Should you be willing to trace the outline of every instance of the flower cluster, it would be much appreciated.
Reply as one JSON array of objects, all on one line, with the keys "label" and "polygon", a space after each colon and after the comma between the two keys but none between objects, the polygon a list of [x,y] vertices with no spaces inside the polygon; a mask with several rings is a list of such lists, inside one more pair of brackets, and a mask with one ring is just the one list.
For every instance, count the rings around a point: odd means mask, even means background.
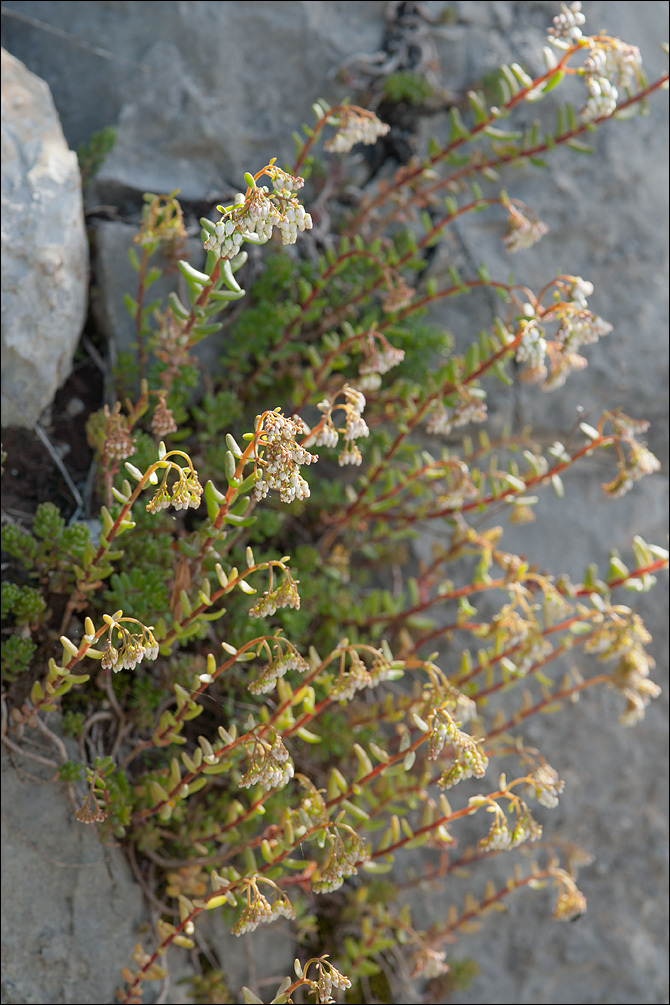
[{"label": "flower cluster", "polygon": [[167,196],[145,196],[145,200],[142,210],[142,218],[140,230],[133,241],[141,247],[154,249],[157,242],[174,243],[183,241],[188,236],[184,225],[181,207],[174,194]]},{"label": "flower cluster", "polygon": [[428,759],[437,760],[448,743],[455,754],[454,764],[439,777],[437,784],[443,788],[449,788],[466,778],[473,777],[484,777],[488,763],[488,759],[482,748],[482,744],[460,729],[448,709],[449,704],[453,704],[453,699],[449,699],[429,713],[427,724],[415,715],[415,720],[420,727],[429,734]]},{"label": "flower cluster", "polygon": [[359,374],[361,378],[361,386],[366,390],[377,390],[381,384],[381,376],[403,361],[405,355],[404,350],[397,349],[391,345],[383,334],[375,330],[369,331],[363,344],[364,358],[359,367]]},{"label": "flower cluster", "polygon": [[411,975],[412,979],[420,979],[426,981],[434,980],[449,973],[450,968],[446,961],[446,952],[436,950],[427,945],[424,945],[412,955]]},{"label": "flower cluster", "polygon": [[643,647],[651,641],[651,636],[638,615],[626,608],[618,607],[616,611],[616,618],[601,626],[585,644],[585,651],[597,655],[600,661],[619,659],[612,676],[612,684],[625,698],[627,707],[620,720],[624,726],[634,725],[644,717],[646,706],[660,694],[660,689],[648,676],[655,663]]},{"label": "flower cluster", "polygon": [[503,649],[510,649],[522,645],[530,634],[536,629],[535,621],[525,619],[512,603],[504,605],[501,609],[493,618],[487,636],[495,639],[496,651]]},{"label": "flower cluster", "polygon": [[271,617],[278,609],[288,607],[299,610],[301,601],[297,588],[299,581],[293,579],[289,572],[285,569],[284,578],[278,588],[267,590],[257,602],[250,608],[249,615],[255,618]]},{"label": "flower cluster", "polygon": [[[586,122],[609,116],[616,110],[619,88],[630,94],[634,84],[642,85],[642,68],[639,48],[623,43],[620,39],[599,35],[584,40],[588,45],[588,54],[581,72],[590,95],[580,113],[582,120]],[[581,3],[576,2],[569,5],[562,4],[562,13],[553,19],[553,26],[548,32],[550,42],[558,48],[567,49],[584,39],[582,28],[586,20],[581,11]]]},{"label": "flower cluster", "polygon": [[478,846],[480,850],[485,851],[510,850],[528,841],[535,841],[540,839],[542,835],[542,827],[532,816],[524,802],[520,800],[517,805],[517,818],[514,828],[510,830],[507,817],[495,801],[491,807],[494,813],[494,819],[488,835],[480,840]]},{"label": "flower cluster", "polygon": [[106,422],[105,452],[107,457],[110,461],[122,461],[133,455],[135,451],[135,444],[130,434],[126,417],[120,414],[120,404],[117,402],[111,414],[108,405],[103,406]]},{"label": "flower cluster", "polygon": [[585,80],[589,96],[580,114],[583,121],[590,121],[611,115],[616,109],[620,88],[629,94],[633,90],[633,84],[642,84],[642,68],[640,52],[637,47],[625,44],[619,39],[600,36],[590,40],[590,53],[584,64]]},{"label": "flower cluster", "polygon": [[[549,348],[551,363],[551,373],[541,386],[544,391],[552,391],[563,386],[570,372],[585,367],[588,363],[578,352],[583,346],[595,344],[600,338],[612,332],[612,325],[600,317],[583,308],[580,301],[560,304],[552,314],[560,323],[557,333]],[[583,284],[585,289],[592,288],[590,284]]]},{"label": "flower cluster", "polygon": [[548,226],[537,218],[528,207],[524,206],[517,201],[513,203],[508,197],[503,197],[503,203],[508,213],[508,231],[503,240],[504,245],[511,254],[529,248],[539,241],[548,231]]},{"label": "flower cluster", "polygon": [[80,822],[85,824],[96,823],[101,823],[105,821],[107,817],[107,812],[100,804],[98,800],[104,798],[104,791],[99,793],[96,789],[96,782],[99,777],[97,771],[87,768],[86,772],[89,785],[89,791],[81,807],[77,811],[75,815]]},{"label": "flower cluster", "polygon": [[[362,416],[366,403],[365,396],[358,390],[346,384],[341,391],[345,402],[338,402],[325,399],[316,406],[323,414],[323,418],[308,438],[317,445],[337,446],[340,434],[346,443],[338,458],[339,465],[361,465],[362,455],[355,440],[369,436],[368,426]],[[335,426],[334,415],[337,411],[344,412],[345,422],[344,428]]]},{"label": "flower cluster", "polygon": [[[543,323],[555,322],[558,326],[553,339],[549,340],[544,327],[540,326],[536,317],[530,316],[520,320],[521,337],[515,355],[516,362],[526,365],[520,379],[529,382],[541,382],[542,390],[553,391],[563,386],[570,372],[584,368],[588,361],[578,353],[583,346],[593,344],[612,331],[612,325],[587,309],[587,297],[593,293],[593,285],[578,276],[564,276],[556,284],[563,292],[565,299],[560,299],[560,293],[556,293],[556,303],[543,314]],[[550,366],[549,371],[546,364],[548,358]]]},{"label": "flower cluster", "polygon": [[654,660],[640,647],[636,647],[622,656],[613,674],[613,683],[626,700],[626,709],[619,719],[620,723],[625,726],[631,726],[636,724],[644,718],[646,708],[652,700],[660,695],[661,689],[655,682],[649,679],[649,673],[655,664]]},{"label": "flower cluster", "polygon": [[548,584],[543,587],[544,600],[542,604],[545,626],[550,627],[570,617],[574,612],[574,606],[553,586]]},{"label": "flower cluster", "polygon": [[247,788],[259,784],[267,790],[274,788],[283,788],[294,775],[294,767],[287,750],[280,736],[275,730],[270,729],[271,743],[256,737],[253,742],[250,765],[239,783],[240,787]]},{"label": "flower cluster", "polygon": [[271,488],[279,491],[281,500],[286,503],[309,497],[310,492],[308,483],[300,474],[300,466],[312,464],[318,460],[318,456],[310,453],[295,440],[298,435],[304,435],[309,431],[298,415],[287,419],[278,409],[271,412],[265,412],[256,422],[255,458],[257,477],[254,493],[257,500],[264,498]]},{"label": "flower cluster", "polygon": [[619,657],[651,642],[651,636],[639,615],[632,612],[629,608],[619,606],[612,611],[613,617],[602,624],[584,644],[584,651],[598,656],[599,660],[605,661]]},{"label": "flower cluster", "polygon": [[565,783],[548,763],[544,762],[536,768],[530,776],[536,799],[542,805],[548,808],[555,808],[558,804],[560,794],[564,791]]},{"label": "flower cluster", "polygon": [[619,411],[606,413],[616,433],[621,439],[621,447],[619,451],[619,469],[615,478],[611,482],[602,484],[603,491],[612,498],[619,498],[629,491],[635,482],[647,475],[657,472],[660,468],[660,462],[645,445],[635,440],[637,436],[647,431],[649,424],[646,420],[636,420]]},{"label": "flower cluster", "polygon": [[469,700],[463,696],[466,704],[461,704],[457,698],[449,698],[438,707],[433,709],[427,718],[429,734],[428,747],[428,760],[437,760],[447,743],[459,749],[474,742],[470,736],[460,731],[459,727],[460,723],[454,719],[449,708],[462,708],[466,715],[472,711],[467,704]]},{"label": "flower cluster", "polygon": [[340,825],[333,835],[329,829],[327,833],[329,848],[325,863],[319,868],[312,878],[311,887],[315,893],[329,893],[338,890],[342,885],[345,879],[356,874],[358,866],[369,859],[368,848],[360,837],[350,828],[345,825]]},{"label": "flower cluster", "polygon": [[332,998],[332,993],[333,988],[345,990],[351,987],[351,981],[346,976],[342,974],[324,958],[317,962],[317,969],[319,976],[316,982],[310,982],[313,990],[315,991],[319,1005],[328,1005],[336,1000]]},{"label": "flower cluster", "polygon": [[274,192],[270,193],[267,187],[254,184],[248,188],[246,195],[230,208],[219,208],[223,214],[204,244],[205,250],[212,251],[220,258],[234,258],[239,252],[244,241],[254,235],[262,241],[269,240],[275,227],[279,230],[284,245],[296,243],[298,233],[312,228],[312,219],[293,193],[304,185],[304,179],[290,175],[271,163],[255,176],[257,178],[265,174],[272,178]]},{"label": "flower cluster", "polygon": [[[343,650],[340,672],[330,689],[330,696],[342,703],[352,700],[356,693],[361,690],[375,687],[380,683],[388,679],[392,671],[392,667],[381,651],[374,649],[371,670],[367,667],[357,652],[349,646]],[[349,668],[345,670],[344,655],[345,651],[349,660]]]},{"label": "flower cluster", "polygon": [[329,118],[329,123],[337,125],[337,132],[323,145],[327,151],[337,153],[347,153],[356,143],[362,143],[366,145],[373,145],[379,137],[386,135],[390,131],[390,126],[380,121],[374,113],[356,106],[342,106],[337,113]]},{"label": "flower cluster", "polygon": [[374,686],[373,677],[357,653],[351,652],[348,672],[341,671],[339,676],[330,689],[331,697],[343,704],[353,699],[357,691]]},{"label": "flower cluster", "polygon": [[[153,634],[153,626],[145,626],[133,618],[124,618],[123,620],[139,625],[141,633],[132,634],[118,619],[114,619],[104,616],[109,624],[108,640],[102,657],[101,664],[104,669],[111,669],[116,672],[122,669],[132,669],[144,659],[153,660],[157,658],[159,651],[159,646]],[[112,636],[114,631],[118,633],[120,640],[115,647]]]},{"label": "flower cluster", "polygon": [[277,680],[283,677],[288,671],[293,670],[303,674],[309,667],[308,662],[296,651],[292,649],[285,653],[276,645],[274,655],[266,665],[261,676],[247,686],[250,692],[257,695],[268,693],[275,688]]},{"label": "flower cluster", "polygon": [[625,442],[628,449],[626,455],[621,458],[618,473],[611,482],[602,484],[603,491],[611,498],[619,498],[626,494],[633,486],[635,482],[648,475],[659,471],[661,466],[657,457],[644,445],[633,439],[629,439]]},{"label": "flower cluster", "polygon": [[562,888],[558,896],[553,915],[554,920],[569,921],[573,921],[582,916],[587,911],[587,904],[586,899],[573,881],[565,874],[561,877]]},{"label": "flower cluster", "polygon": [[439,777],[437,784],[442,788],[450,788],[466,778],[475,777],[484,777],[488,764],[488,758],[482,748],[482,742],[474,739],[466,733],[456,729],[449,739],[456,753],[456,759],[450,768]]},{"label": "flower cluster", "polygon": [[520,322],[521,338],[516,351],[515,358],[516,362],[524,364],[529,372],[536,378],[546,376],[546,368],[544,364],[547,348],[544,330],[539,327],[536,318],[525,319]]},{"label": "flower cluster", "polygon": [[[155,514],[172,506],[177,510],[182,510],[190,507],[195,509],[199,507],[203,491],[196,471],[191,466],[183,467],[168,461],[169,466],[164,479],[161,485],[146,507],[147,511]],[[179,472],[179,476],[173,485],[171,491],[168,489],[167,480],[170,470],[175,470]]]},{"label": "flower cluster", "polygon": [[402,310],[410,304],[415,293],[415,289],[409,286],[402,277],[395,275],[393,284],[387,280],[386,291],[382,305],[383,309],[386,313],[392,313]]},{"label": "flower cluster", "polygon": [[436,402],[429,414],[426,424],[426,429],[430,434],[446,436],[454,429],[468,424],[472,422],[477,423],[485,421],[487,416],[487,407],[485,401],[485,391],[479,388],[467,387],[460,387],[459,392],[459,399],[450,411],[440,402]]},{"label": "flower cluster", "polygon": [[[254,931],[261,923],[270,923],[280,917],[295,919],[295,911],[287,895],[279,890],[273,882],[260,877],[256,877],[246,881],[247,905],[231,930],[232,934],[238,936]],[[258,888],[257,882],[266,882],[274,888],[276,895],[271,903]]]},{"label": "flower cluster", "polygon": [[569,46],[578,42],[583,37],[582,28],[586,20],[585,16],[581,11],[582,4],[577,0],[569,4],[561,3],[562,12],[553,19],[553,26],[547,30],[551,42],[561,47]]},{"label": "flower cluster", "polygon": [[177,431],[177,427],[172,410],[167,407],[166,398],[166,392],[160,392],[158,401],[155,407],[151,423],[152,432],[160,439]]}]

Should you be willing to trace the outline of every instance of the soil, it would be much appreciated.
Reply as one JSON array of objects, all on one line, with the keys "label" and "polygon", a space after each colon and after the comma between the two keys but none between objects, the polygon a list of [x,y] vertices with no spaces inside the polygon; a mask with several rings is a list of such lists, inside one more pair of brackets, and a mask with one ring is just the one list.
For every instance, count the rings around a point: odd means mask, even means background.
[{"label": "soil", "polygon": [[[67,521],[74,515],[77,505],[59,468],[48,450],[33,430],[7,427],[2,429],[2,449],[7,454],[2,481],[2,506],[3,518],[8,518],[26,528],[30,528],[37,506],[43,502],[53,502]],[[87,442],[85,429],[88,416],[101,407],[103,391],[102,375],[94,362],[87,357],[74,365],[71,375],[57,394],[50,411],[50,421],[42,423],[48,438],[80,492],[85,496],[85,485],[93,454]],[[76,517],[80,519],[91,515],[87,512],[79,512]]]}]

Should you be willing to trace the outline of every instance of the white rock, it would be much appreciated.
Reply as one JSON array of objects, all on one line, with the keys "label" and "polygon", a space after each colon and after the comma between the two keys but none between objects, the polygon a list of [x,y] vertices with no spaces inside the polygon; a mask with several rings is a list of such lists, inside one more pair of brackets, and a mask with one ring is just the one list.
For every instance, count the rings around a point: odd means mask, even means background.
[{"label": "white rock", "polygon": [[2,49],[2,426],[30,426],[51,402],[57,390],[70,373],[73,355],[86,316],[88,281],[88,246],[84,223],[80,175],[76,155],[68,149],[48,85],[29,71],[21,62]]}]

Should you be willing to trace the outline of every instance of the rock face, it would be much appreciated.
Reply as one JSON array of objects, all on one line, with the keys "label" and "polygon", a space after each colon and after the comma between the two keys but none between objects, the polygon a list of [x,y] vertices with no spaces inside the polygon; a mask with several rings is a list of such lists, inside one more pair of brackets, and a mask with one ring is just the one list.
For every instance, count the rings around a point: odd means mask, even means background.
[{"label": "rock face", "polygon": [[84,224],[80,176],[76,155],[68,149],[48,86],[3,48],[2,53],[2,422],[4,426],[30,426],[51,402],[56,391],[70,373],[73,355],[85,320],[88,296],[88,244]]},{"label": "rock face", "polygon": [[[16,772],[3,748],[2,763],[3,818],[2,823],[2,946],[3,958],[2,1001],[9,1003],[36,1003],[52,1001],[83,1003],[110,1001],[120,981],[118,960],[132,948],[143,913],[143,897],[120,848],[102,846],[93,830],[84,826],[73,827],[73,809],[62,787],[52,782],[53,771],[31,761],[27,772]],[[50,758],[54,752],[45,745],[39,754]],[[95,905],[104,903],[102,912]]]},{"label": "rock face", "polygon": [[[336,73],[349,58],[379,50],[385,28],[385,2],[239,2],[234,4],[109,2],[84,4],[4,0],[3,10],[41,20],[42,26],[4,16],[5,44],[50,84],[69,144],[76,145],[104,126],[116,125],[119,141],[96,180],[98,202],[137,206],[143,189],[170,191],[179,186],[188,200],[213,202],[240,185],[241,174],[273,156],[290,157],[290,132],[310,117],[310,103],[321,94],[331,101],[344,92]],[[551,920],[548,894],[520,897],[510,904],[509,918],[485,919],[481,931],[448,948],[449,960],[473,956],[481,971],[469,989],[449,999],[454,1002],[656,1005],[667,1000],[667,771],[658,751],[667,749],[667,699],[656,701],[637,730],[620,733],[613,722],[621,708],[605,691],[587,697],[567,714],[543,717],[530,736],[568,783],[560,807],[543,815],[546,833],[583,846],[596,860],[579,878],[590,908],[579,924],[559,926]],[[667,460],[667,232],[657,222],[667,217],[667,107],[657,94],[648,118],[608,126],[594,135],[595,157],[581,158],[563,149],[544,173],[522,168],[503,178],[511,196],[523,198],[551,228],[543,243],[511,259],[504,254],[495,223],[454,229],[446,264],[468,268],[486,258],[492,273],[505,278],[513,267],[517,280],[536,288],[562,270],[594,282],[593,308],[615,326],[611,335],[587,351],[590,368],[574,376],[563,391],[546,396],[527,388],[494,396],[491,405],[498,421],[532,422],[545,442],[566,438],[578,419],[594,422],[589,409],[619,407],[632,416],[651,418],[650,447]],[[641,483],[620,504],[603,500],[597,484],[607,476],[598,459],[573,477],[564,500],[543,499],[537,524],[506,529],[504,542],[541,568],[580,577],[587,560],[606,568],[608,547],[618,544],[626,561],[634,533],[663,545],[667,529],[667,472]],[[545,29],[559,9],[559,3],[461,2],[451,23],[434,27],[433,40],[449,90],[461,95],[501,61],[515,61],[538,70]],[[657,43],[667,37],[667,5],[584,3],[587,24],[640,46],[650,79],[666,69]],[[654,638],[655,678],[667,690],[667,608],[660,588],[640,601]],[[491,304],[469,298],[452,303],[439,320],[464,341],[490,322]],[[108,225],[100,241],[110,276],[125,268],[125,227]],[[72,899],[44,876],[39,895],[58,905],[63,931],[74,931]],[[39,1001],[39,993],[12,963],[7,1002]],[[86,901],[92,926],[103,924],[112,887],[101,877],[98,898]],[[133,935],[123,945],[100,938],[101,949],[117,968],[128,964]],[[29,909],[18,907],[3,923],[3,932],[29,932],[35,921]],[[443,920],[446,906],[419,890],[413,906]],[[71,997],[71,983],[50,988],[50,1002],[96,1000]],[[80,829],[67,809],[60,841],[69,846],[68,827]],[[118,337],[123,322],[109,307],[108,324]],[[22,215],[12,225],[12,242],[24,232]],[[452,892],[449,901],[460,904],[468,885]],[[13,857],[15,834],[9,830],[6,855]],[[5,960],[19,948],[12,933]],[[436,1],[428,6],[437,14],[448,6]]]}]

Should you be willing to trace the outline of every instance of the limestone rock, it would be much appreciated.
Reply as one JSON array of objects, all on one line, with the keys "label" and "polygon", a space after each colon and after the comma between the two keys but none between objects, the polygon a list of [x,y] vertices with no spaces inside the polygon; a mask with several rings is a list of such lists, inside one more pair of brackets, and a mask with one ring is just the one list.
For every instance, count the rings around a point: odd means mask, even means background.
[{"label": "limestone rock", "polygon": [[86,315],[88,288],[88,247],[83,218],[81,184],[76,155],[68,149],[47,84],[28,70],[19,60],[2,49],[2,421],[5,426],[30,426],[51,402],[57,390],[70,373],[73,355]]},{"label": "limestone rock", "polygon": [[[55,773],[40,764],[18,758],[17,771],[2,749],[3,818],[2,823],[2,865],[3,887],[2,912],[3,1002],[21,1003],[64,1002],[69,1004],[114,1001],[115,988],[122,984],[121,967],[133,964],[130,957],[143,913],[143,897],[120,848],[102,846],[94,829],[77,822],[63,784],[48,777]],[[50,758],[54,751],[45,746],[39,754]]]}]

